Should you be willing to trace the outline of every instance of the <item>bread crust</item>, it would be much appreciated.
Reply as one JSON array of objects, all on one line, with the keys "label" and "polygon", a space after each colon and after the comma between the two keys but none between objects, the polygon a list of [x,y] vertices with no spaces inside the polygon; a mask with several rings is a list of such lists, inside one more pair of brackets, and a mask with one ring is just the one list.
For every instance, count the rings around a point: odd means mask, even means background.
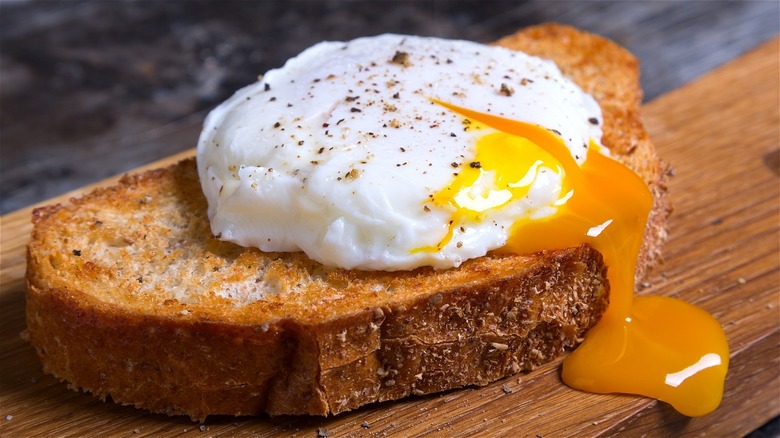
[{"label": "bread crust", "polygon": [[[578,343],[583,333],[597,322],[609,302],[606,269],[600,254],[587,245],[526,255],[491,255],[466,262],[460,268],[438,271],[428,268],[393,273],[349,271],[322,266],[299,253],[264,253],[217,240],[211,235],[193,158],[167,168],[124,177],[117,186],[97,190],[66,205],[47,206],[33,211],[34,230],[28,247],[27,284],[27,321],[29,337],[48,373],[103,398],[170,415],[188,415],[197,421],[214,414],[336,414],[370,403],[471,385],[482,385],[547,362]],[[642,249],[638,276],[659,260],[667,212],[663,169],[639,119],[640,96],[637,63],[629,53],[603,38],[558,25],[545,25],[524,30],[497,43],[555,60],[563,71],[601,103],[605,118],[605,144],[647,181],[657,199]]]}]

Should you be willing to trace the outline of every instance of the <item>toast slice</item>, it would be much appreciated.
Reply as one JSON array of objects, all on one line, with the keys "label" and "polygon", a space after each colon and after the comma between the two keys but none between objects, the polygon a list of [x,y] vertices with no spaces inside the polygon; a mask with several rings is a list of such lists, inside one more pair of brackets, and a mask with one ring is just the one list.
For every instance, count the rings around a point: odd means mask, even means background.
[{"label": "toast slice", "polygon": [[[118,185],[97,190],[66,205],[42,207],[33,212],[34,228],[28,250],[26,315],[30,343],[35,347],[46,372],[100,397],[161,413],[188,415],[197,421],[214,414],[336,414],[370,403],[471,385],[482,385],[547,362],[578,343],[583,333],[597,322],[609,302],[606,269],[600,254],[587,245],[523,255],[489,255],[448,270],[419,269],[401,272],[365,272],[326,267],[299,253],[267,253],[216,240],[211,233],[193,158],[170,167],[124,177]],[[605,119],[605,145],[647,181],[656,199],[640,257],[638,277],[659,260],[668,212],[663,168],[639,119],[641,97],[637,61],[623,49],[605,39],[564,26],[543,24],[500,40],[498,44],[555,60],[564,72],[601,103]]]}]

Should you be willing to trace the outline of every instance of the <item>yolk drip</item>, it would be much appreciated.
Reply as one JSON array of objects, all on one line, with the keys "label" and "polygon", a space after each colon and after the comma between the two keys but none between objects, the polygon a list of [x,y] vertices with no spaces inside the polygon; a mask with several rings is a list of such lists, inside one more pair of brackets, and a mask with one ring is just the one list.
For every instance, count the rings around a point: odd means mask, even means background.
[{"label": "yolk drip", "polygon": [[[646,185],[633,171],[591,147],[586,162],[579,167],[560,137],[538,126],[478,112],[441,102],[436,102],[470,119],[498,130],[499,134],[489,134],[477,144],[476,172],[461,172],[449,187],[436,195],[434,201],[455,207],[453,223],[464,217],[476,218],[487,209],[499,207],[525,194],[540,164],[564,174],[561,200],[555,213],[543,218],[517,218],[503,252],[523,253],[588,244],[601,253],[607,266],[611,303],[599,323],[586,334],[584,342],[564,360],[562,378],[569,387],[596,393],[629,393],[649,396],[669,403],[681,413],[690,416],[700,416],[713,411],[720,404],[729,358],[728,344],[720,324],[704,310],[680,300],[667,297],[633,297],[636,263],[653,198]],[[481,190],[482,198],[466,196],[472,186],[479,186],[479,179],[489,170],[495,171],[496,190]],[[446,243],[452,235],[451,229],[439,247]]]}]

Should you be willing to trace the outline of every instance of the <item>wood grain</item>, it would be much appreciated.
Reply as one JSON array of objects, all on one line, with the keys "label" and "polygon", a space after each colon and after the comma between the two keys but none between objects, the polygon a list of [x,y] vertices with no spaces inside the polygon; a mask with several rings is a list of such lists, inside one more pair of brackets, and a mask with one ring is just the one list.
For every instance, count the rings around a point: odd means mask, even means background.
[{"label": "wood grain", "polygon": [[[686,418],[662,403],[635,396],[588,394],[571,390],[559,381],[559,360],[528,374],[508,378],[482,388],[471,388],[370,406],[331,418],[264,417],[248,418],[216,417],[201,425],[184,418],[154,415],[67,390],[66,385],[43,373],[33,351],[19,336],[24,329],[24,249],[30,230],[30,208],[3,216],[0,255],[0,362],[0,435],[5,436],[129,436],[198,434],[315,436],[327,429],[329,436],[437,435],[554,436],[640,436],[744,435],[780,413],[780,385],[778,349],[780,342],[780,281],[779,167],[778,60],[779,40],[775,39],[737,60],[644,106],[645,122],[663,157],[677,170],[670,186],[676,209],[671,222],[666,264],[648,279],[639,293],[675,296],[704,307],[723,323],[733,354],[723,403],[717,411],[703,418]],[[146,167],[155,167],[179,159],[180,155]],[[62,202],[67,196],[50,201]]]}]

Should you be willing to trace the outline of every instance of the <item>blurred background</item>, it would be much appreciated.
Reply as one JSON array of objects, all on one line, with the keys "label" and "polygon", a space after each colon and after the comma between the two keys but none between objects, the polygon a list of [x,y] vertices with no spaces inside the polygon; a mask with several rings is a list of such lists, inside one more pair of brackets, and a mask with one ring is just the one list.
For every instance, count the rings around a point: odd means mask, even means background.
[{"label": "blurred background", "polygon": [[631,50],[641,61],[646,101],[674,89],[778,34],[780,12],[777,1],[650,1],[628,2],[604,1],[357,1],[353,0],[301,1],[106,0],[102,1],[1,0],[0,5],[0,211],[6,213],[194,146],[205,113],[236,90],[310,45],[322,40],[340,40],[386,32],[432,35],[489,42],[529,24],[551,21],[566,23],[607,36]]}]

